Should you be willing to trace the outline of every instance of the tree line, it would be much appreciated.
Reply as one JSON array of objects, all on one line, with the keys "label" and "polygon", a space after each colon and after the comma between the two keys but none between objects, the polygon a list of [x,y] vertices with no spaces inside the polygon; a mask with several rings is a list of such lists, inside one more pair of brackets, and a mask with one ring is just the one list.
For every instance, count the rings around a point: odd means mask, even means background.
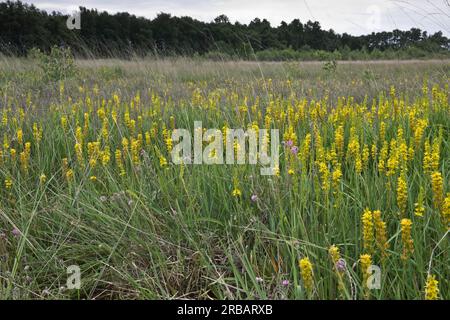
[{"label": "tree line", "polygon": [[356,51],[370,53],[394,52],[404,50],[412,50],[422,54],[439,52],[448,54],[450,50],[450,40],[440,32],[430,34],[417,28],[404,31],[398,29],[387,32],[380,32],[359,36],[355,36],[345,33],[339,34],[332,30],[324,30],[318,21],[309,21],[302,23],[298,18],[288,23],[283,21],[279,26],[274,27],[265,19],[256,18],[248,24],[232,23],[227,16],[221,15],[210,22],[203,22],[186,16],[178,17],[165,13],[161,13],[151,20],[124,12],[114,14],[80,7],[81,30],[70,30],[66,25],[68,16],[58,12],[47,12],[19,1],[0,2],[0,51],[4,54],[25,55],[34,47],[46,52],[53,46],[69,46],[76,55],[98,57],[140,55],[201,55],[212,56],[216,53],[243,58],[250,58],[258,53],[262,58],[280,53],[294,57],[302,52],[345,53]]}]

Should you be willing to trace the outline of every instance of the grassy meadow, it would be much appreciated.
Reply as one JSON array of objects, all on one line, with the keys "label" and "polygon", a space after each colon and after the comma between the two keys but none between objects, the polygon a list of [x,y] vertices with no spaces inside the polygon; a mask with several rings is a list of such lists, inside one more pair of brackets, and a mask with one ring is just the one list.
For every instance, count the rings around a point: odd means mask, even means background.
[{"label": "grassy meadow", "polygon": [[[448,231],[450,226],[450,119],[449,88],[450,60],[413,61],[339,62],[335,66],[317,62],[217,62],[188,59],[134,60],[77,60],[74,74],[64,80],[51,80],[34,60],[0,57],[0,299],[392,299],[450,299],[450,259]],[[280,163],[273,176],[261,176],[259,165],[176,165],[171,163],[172,131],[176,128],[193,129],[194,121],[203,121],[203,128],[274,128],[280,130]],[[67,266],[78,265],[81,272],[81,289],[67,289]]]}]

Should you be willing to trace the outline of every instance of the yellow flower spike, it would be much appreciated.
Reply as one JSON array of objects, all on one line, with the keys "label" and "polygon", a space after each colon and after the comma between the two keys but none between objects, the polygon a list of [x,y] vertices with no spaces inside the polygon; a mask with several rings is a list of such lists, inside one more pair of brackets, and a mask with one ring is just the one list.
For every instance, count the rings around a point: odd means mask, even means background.
[{"label": "yellow flower spike", "polygon": [[26,152],[24,151],[20,153],[20,160],[21,168],[22,172],[27,173],[28,173],[28,165],[29,158]]},{"label": "yellow flower spike", "polygon": [[414,210],[414,215],[418,217],[423,217],[424,213],[425,213],[424,200],[425,195],[424,194],[424,189],[421,185],[417,201],[414,205],[415,209]]},{"label": "yellow flower spike", "polygon": [[442,175],[440,172],[436,171],[431,174],[431,182],[433,194],[433,202],[435,209],[440,211],[442,207],[443,203],[443,193],[444,195],[443,186],[443,180]]},{"label": "yellow flower spike", "polygon": [[12,148],[11,147],[10,152],[11,160],[14,162],[16,159],[16,149]]},{"label": "yellow flower spike", "polygon": [[363,168],[366,169],[368,165],[369,161],[370,153],[369,146],[365,144],[364,144],[362,152],[362,159]]},{"label": "yellow flower spike", "polygon": [[125,171],[124,163],[123,165],[122,153],[120,149],[117,149],[115,152],[115,158],[116,164],[119,170],[119,175],[121,176],[125,176],[126,172]]},{"label": "yellow flower spike", "polygon": [[382,148],[380,152],[378,165],[378,169],[379,173],[381,173],[385,172],[389,149],[389,145],[387,141],[384,141]]},{"label": "yellow flower spike", "polygon": [[5,132],[3,142],[3,146],[5,150],[9,149],[10,146],[8,137],[7,136]]},{"label": "yellow flower spike", "polygon": [[101,133],[104,141],[108,141],[109,135],[108,127],[109,127],[108,119],[106,117],[103,119]]},{"label": "yellow flower spike", "polygon": [[428,125],[428,123],[427,119],[419,119],[416,127],[414,131],[414,141],[416,148],[420,148],[421,147],[423,134],[425,130]]},{"label": "yellow flower spike", "polygon": [[85,112],[87,113],[84,113],[84,120],[83,135],[86,137],[88,133],[89,129],[89,113]]},{"label": "yellow flower spike", "polygon": [[74,180],[74,173],[72,169],[68,169],[65,175],[67,180],[67,182],[70,182],[68,183],[72,182],[73,178]]},{"label": "yellow flower spike", "polygon": [[67,118],[64,116],[62,116],[60,120],[61,124],[61,128],[62,127],[64,131],[67,131]]},{"label": "yellow flower spike", "polygon": [[41,174],[39,178],[40,184],[45,184],[45,183],[47,180],[47,178],[45,174]]},{"label": "yellow flower spike", "polygon": [[365,251],[371,253],[372,253],[373,249],[374,237],[374,230],[373,213],[369,209],[365,209],[362,216],[361,221],[362,226],[363,246]]},{"label": "yellow flower spike", "polygon": [[322,184],[321,186],[323,191],[326,193],[329,191],[330,187],[330,180],[329,182],[330,173],[329,169],[326,163],[324,162],[319,162],[318,165],[318,170],[321,175]]},{"label": "yellow flower spike", "polygon": [[407,206],[407,192],[408,188],[406,178],[406,174],[402,173],[401,173],[398,178],[397,183],[397,203],[400,213],[401,217],[405,214]]},{"label": "yellow flower spike", "polygon": [[105,147],[102,153],[101,160],[103,166],[107,166],[110,161],[111,154],[109,146],[105,146]]},{"label": "yellow flower spike", "polygon": [[17,140],[20,145],[23,144],[23,133],[22,129],[19,129],[17,132]]},{"label": "yellow flower spike", "polygon": [[412,220],[405,218],[403,219],[402,219],[400,223],[401,227],[401,236],[402,240],[403,252],[401,257],[403,260],[407,260],[410,256],[410,255],[414,253],[414,244],[411,235]]},{"label": "yellow flower spike", "polygon": [[167,167],[168,163],[166,158],[162,155],[160,155],[159,159],[160,167],[163,168]]},{"label": "yellow flower spike", "polygon": [[440,139],[436,138],[433,141],[432,147],[431,160],[431,168],[433,171],[437,171],[439,170],[440,154]]},{"label": "yellow flower spike", "polygon": [[[360,262],[361,270],[363,277],[363,279],[367,280],[368,276],[368,270],[369,268],[372,264],[372,258],[370,254],[362,254],[360,257]],[[364,280],[364,284],[365,286],[365,282]]]},{"label": "yellow flower spike", "polygon": [[380,124],[379,136],[382,142],[386,141],[385,140],[386,132],[386,125],[384,121],[383,120]]},{"label": "yellow flower spike", "polygon": [[449,192],[444,200],[443,206],[442,208],[441,219],[444,226],[448,229],[450,229],[450,192]]},{"label": "yellow flower spike", "polygon": [[131,141],[131,154],[133,163],[137,165],[140,163],[139,152],[139,144],[140,144],[139,140],[132,138]]},{"label": "yellow flower spike", "polygon": [[82,146],[83,144],[83,137],[82,128],[79,126],[77,126],[76,131],[75,138],[76,136],[76,142]]},{"label": "yellow flower spike", "polygon": [[68,169],[68,160],[67,158],[63,158],[62,161],[62,165],[61,167],[63,175],[65,175]]},{"label": "yellow flower spike", "polygon": [[313,292],[314,286],[313,270],[313,266],[309,259],[309,258],[306,257],[299,260],[299,264],[301,277],[305,288],[309,296],[311,297]]},{"label": "yellow flower spike", "polygon": [[232,196],[238,198],[236,197],[240,197],[242,194],[240,189],[239,188],[239,181],[237,177],[235,176],[233,179],[233,187]]},{"label": "yellow flower spike", "polygon": [[344,128],[342,125],[338,127],[335,132],[335,140],[334,140],[338,156],[341,159],[344,155]]},{"label": "yellow flower spike", "polygon": [[125,157],[127,153],[128,155],[128,151],[129,141],[127,138],[123,137],[122,140],[122,151],[124,155]]},{"label": "yellow flower spike", "polygon": [[429,275],[428,274],[427,279],[425,286],[425,300],[435,300],[439,299],[439,289],[438,284],[439,284],[435,277],[435,275]]},{"label": "yellow flower spike", "polygon": [[82,166],[84,165],[83,151],[82,146],[80,143],[76,143],[74,148],[75,150],[76,157],[79,165]]},{"label": "yellow flower spike", "polygon": [[339,190],[340,183],[342,176],[342,172],[340,168],[340,164],[338,164],[336,168],[333,170],[332,177],[332,182],[334,193],[338,192]]},{"label": "yellow flower spike", "polygon": [[336,264],[340,258],[340,251],[338,247],[334,245],[333,245],[329,248],[328,252],[330,256],[333,263],[334,264]]},{"label": "yellow flower spike", "polygon": [[383,221],[381,216],[381,212],[380,210],[376,210],[374,211],[373,212],[373,218],[375,230],[375,242],[381,253],[382,258],[384,258],[388,256],[387,250],[389,247],[388,239],[387,234],[387,229],[386,222]]},{"label": "yellow flower spike", "polygon": [[3,126],[7,126],[8,122],[8,119],[7,110],[4,110],[2,118],[2,124]]},{"label": "yellow flower spike", "polygon": [[7,178],[4,180],[5,188],[5,189],[9,191],[10,190],[12,189],[13,183],[11,178]]}]

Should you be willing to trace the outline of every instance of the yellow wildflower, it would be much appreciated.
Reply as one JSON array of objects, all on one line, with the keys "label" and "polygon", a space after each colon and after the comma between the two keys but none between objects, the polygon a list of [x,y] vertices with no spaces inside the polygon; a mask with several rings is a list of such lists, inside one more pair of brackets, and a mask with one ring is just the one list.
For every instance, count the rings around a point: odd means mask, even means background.
[{"label": "yellow wildflower", "polygon": [[299,264],[301,276],[304,286],[309,295],[312,295],[314,285],[313,274],[313,268],[312,264],[309,259],[307,257],[300,259]]},{"label": "yellow wildflower", "polygon": [[414,252],[414,245],[413,240],[411,236],[411,229],[412,223],[413,222],[409,219],[405,218],[400,221],[401,228],[401,232],[402,244],[403,248],[402,259],[404,260],[408,259],[410,255]]},{"label": "yellow wildflower", "polygon": [[435,277],[434,275],[428,275],[425,287],[425,299],[428,300],[437,300],[439,297],[439,293],[438,282]]}]

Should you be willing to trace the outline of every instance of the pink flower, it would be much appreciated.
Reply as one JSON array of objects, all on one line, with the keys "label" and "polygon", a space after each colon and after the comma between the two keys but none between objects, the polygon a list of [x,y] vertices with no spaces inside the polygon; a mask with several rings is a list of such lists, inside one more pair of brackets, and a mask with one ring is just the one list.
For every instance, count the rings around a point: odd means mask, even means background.
[{"label": "pink flower", "polygon": [[251,197],[251,201],[254,202],[256,202],[258,200],[258,196],[255,194],[254,193]]},{"label": "pink flower", "polygon": [[289,286],[290,283],[289,280],[283,280],[282,283],[282,285],[286,287]]},{"label": "pink flower", "polygon": [[342,272],[346,270],[346,261],[344,259],[340,258],[336,263],[335,265],[337,270],[340,272]]},{"label": "pink flower", "polygon": [[11,231],[14,236],[19,236],[20,234],[20,233],[19,229],[15,228]]}]

